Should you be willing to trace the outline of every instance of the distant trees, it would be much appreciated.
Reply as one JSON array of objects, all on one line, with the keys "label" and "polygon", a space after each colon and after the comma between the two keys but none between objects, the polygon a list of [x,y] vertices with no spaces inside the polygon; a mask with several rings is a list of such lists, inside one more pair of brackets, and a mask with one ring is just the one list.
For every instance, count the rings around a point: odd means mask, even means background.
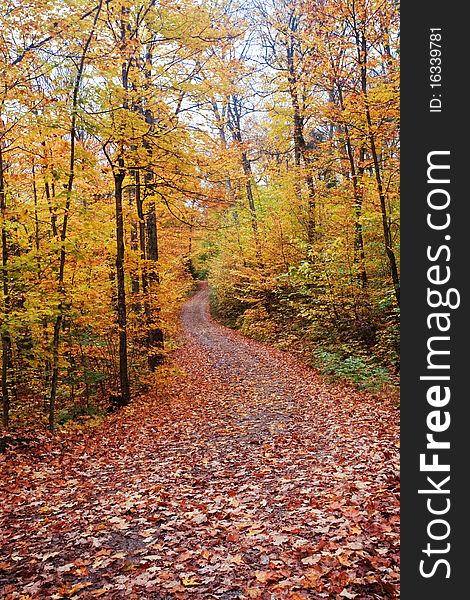
[{"label": "distant trees", "polygon": [[[214,295],[214,304],[220,315],[249,333],[266,338],[303,339],[304,347],[338,351],[343,358],[365,355],[394,370],[398,366],[399,256],[399,133],[398,10],[395,2],[377,2],[298,0],[291,2],[273,0],[267,3],[256,3],[246,15],[251,50],[245,53],[245,62],[257,64],[258,74],[247,101],[258,106],[257,116],[245,116],[242,125],[245,147],[250,149],[252,173],[256,186],[260,257],[251,261],[246,230],[248,222],[238,210],[238,226],[230,228],[224,216],[222,235],[210,235],[211,257],[202,251],[203,263],[208,263]],[[292,324],[288,332],[283,330],[285,321]],[[229,180],[237,182],[234,171]]]}]

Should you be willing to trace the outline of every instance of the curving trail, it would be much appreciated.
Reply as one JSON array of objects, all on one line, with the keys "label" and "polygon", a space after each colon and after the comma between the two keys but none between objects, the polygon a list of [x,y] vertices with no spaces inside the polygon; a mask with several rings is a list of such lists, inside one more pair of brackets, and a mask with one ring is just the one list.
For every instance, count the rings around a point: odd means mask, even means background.
[{"label": "curving trail", "polygon": [[288,354],[260,344],[214,322],[208,315],[207,286],[203,286],[183,307],[182,322],[185,343],[172,357],[173,374],[162,386],[164,392],[143,397],[90,433],[40,441],[27,451],[0,455],[3,476],[0,566],[0,598],[13,599],[77,598],[134,599],[284,599],[356,598],[362,600],[398,597],[399,508],[398,485],[398,411],[384,400],[343,386],[325,383],[316,372]]}]

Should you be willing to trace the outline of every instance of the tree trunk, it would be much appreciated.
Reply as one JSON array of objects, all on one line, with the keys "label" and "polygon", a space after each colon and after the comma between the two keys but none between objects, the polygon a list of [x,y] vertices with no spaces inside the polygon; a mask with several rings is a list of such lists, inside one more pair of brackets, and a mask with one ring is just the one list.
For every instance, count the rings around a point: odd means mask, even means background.
[{"label": "tree trunk", "polygon": [[55,208],[53,205],[53,200],[55,196],[55,189],[54,185],[50,186],[48,179],[48,175],[52,173],[52,169],[49,164],[47,157],[48,150],[46,144],[45,140],[40,143],[44,149],[44,158],[45,162],[44,169],[44,186],[47,203],[50,215],[51,223],[51,227],[54,238],[58,238],[57,216],[55,212]]},{"label": "tree trunk", "polygon": [[115,200],[116,224],[116,241],[117,245],[116,262],[117,304],[118,323],[119,333],[119,376],[121,400],[123,405],[129,404],[131,398],[128,371],[127,342],[127,313],[125,283],[124,258],[125,254],[124,233],[123,210],[123,183],[125,175],[124,166],[124,159],[120,157],[118,170],[114,174]]},{"label": "tree trunk", "polygon": [[[3,150],[0,141],[0,206],[2,222],[1,236],[2,250],[2,283],[5,319],[7,320],[10,309],[10,301],[8,271],[8,242],[6,224],[6,198],[5,181],[3,161]],[[11,338],[7,327],[5,324],[2,328],[1,340],[2,344],[2,374],[1,376],[3,423],[4,428],[8,428],[9,424],[10,399],[8,385],[9,371],[11,364]]]},{"label": "tree trunk", "polygon": [[65,243],[67,235],[68,220],[70,212],[71,201],[75,171],[75,149],[78,96],[85,65],[86,55],[93,36],[95,28],[101,10],[102,0],[98,5],[91,30],[84,46],[74,83],[71,112],[69,173],[66,191],[66,199],[60,237],[61,245],[60,249],[59,272],[57,284],[60,300],[57,309],[58,313],[54,325],[52,356],[52,371],[49,407],[49,428],[52,433],[55,429],[55,407],[59,375],[59,358],[60,332],[63,320],[65,305],[64,275],[66,260],[66,252]]},{"label": "tree trunk", "polygon": [[[293,118],[294,130],[293,134],[294,148],[294,158],[296,170],[300,171],[302,159],[306,173],[304,178],[307,188],[308,195],[307,204],[307,221],[306,225],[307,235],[307,240],[309,245],[313,245],[316,234],[316,220],[315,216],[316,206],[316,193],[315,184],[311,170],[311,162],[307,155],[307,147],[304,135],[304,123],[297,91],[297,75],[295,70],[294,51],[294,41],[292,35],[287,45],[287,68],[288,86],[293,112]],[[296,172],[295,183],[296,195],[301,200],[301,188],[297,173]]]},{"label": "tree trunk", "polygon": [[256,259],[259,267],[263,268],[264,266],[262,258],[257,215],[253,192],[253,175],[250,162],[247,156],[246,152],[242,152],[242,166],[246,181],[245,185],[251,220],[251,224],[255,245],[255,249]]},{"label": "tree trunk", "polygon": [[[343,122],[343,129],[346,151],[350,167],[350,172],[353,188],[355,218],[354,261],[355,265],[358,270],[358,277],[360,284],[364,290],[367,286],[367,274],[365,266],[365,256],[362,224],[361,220],[362,216],[363,193],[362,178],[364,169],[363,164],[365,151],[362,145],[360,151],[359,167],[357,168],[348,125]],[[341,111],[344,111],[343,93],[340,84],[336,82],[340,107]]]},{"label": "tree trunk", "polygon": [[[219,133],[219,137],[224,151],[227,151],[227,141],[226,137],[224,120],[223,116],[224,112],[220,113],[216,100],[211,100],[211,104],[212,108],[216,121],[216,126]],[[235,205],[235,194],[230,176],[228,168],[225,172],[225,186],[228,198],[231,206],[234,207]]]},{"label": "tree trunk", "polygon": [[229,118],[227,122],[232,135],[233,140],[237,143],[241,151],[241,164],[245,178],[245,187],[251,219],[251,224],[255,245],[255,251],[257,263],[260,268],[264,267],[262,259],[261,246],[259,236],[258,223],[253,192],[253,175],[251,167],[251,163],[243,147],[243,143],[241,127],[241,102],[238,97],[232,96],[229,102],[228,113]]},{"label": "tree trunk", "polygon": [[[131,224],[130,239],[131,246],[131,250],[136,253],[139,249],[138,236],[138,224],[134,219]],[[133,295],[138,295],[140,291],[139,270],[138,265],[132,269],[131,276],[131,289]],[[141,306],[139,302],[133,299],[132,310],[136,313],[140,312]]]},{"label": "tree trunk", "polygon": [[162,363],[163,359],[164,339],[163,332],[159,325],[159,316],[160,308],[152,306],[152,292],[155,286],[159,284],[158,261],[159,257],[158,246],[158,238],[156,212],[155,204],[151,203],[148,210],[146,223],[147,237],[147,261],[155,263],[149,268],[148,277],[148,290],[146,306],[148,357],[148,365],[151,372],[155,371],[156,367]]},{"label": "tree trunk", "polygon": [[367,82],[367,49],[365,33],[360,34],[355,24],[356,39],[358,58],[361,70],[361,87],[363,99],[368,139],[373,160],[377,190],[380,203],[382,221],[383,235],[385,249],[388,260],[397,303],[400,305],[400,282],[396,258],[393,248],[393,242],[390,229],[386,204],[386,198],[383,186],[379,158],[377,150],[370,109]]}]

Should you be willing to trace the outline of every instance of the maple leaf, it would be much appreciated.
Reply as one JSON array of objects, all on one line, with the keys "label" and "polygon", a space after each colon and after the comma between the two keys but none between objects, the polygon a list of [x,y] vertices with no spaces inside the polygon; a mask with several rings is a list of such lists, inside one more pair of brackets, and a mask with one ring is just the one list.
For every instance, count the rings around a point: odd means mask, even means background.
[{"label": "maple leaf", "polygon": [[197,586],[201,585],[201,582],[197,579],[193,577],[182,577],[181,582],[184,586],[188,587],[193,586]]}]

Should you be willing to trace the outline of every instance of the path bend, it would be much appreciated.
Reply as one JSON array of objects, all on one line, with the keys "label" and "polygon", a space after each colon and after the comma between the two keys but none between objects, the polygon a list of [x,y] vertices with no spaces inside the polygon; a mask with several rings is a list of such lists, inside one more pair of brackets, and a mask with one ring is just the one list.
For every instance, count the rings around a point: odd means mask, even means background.
[{"label": "path bend", "polygon": [[332,598],[366,600],[398,597],[399,560],[398,411],[384,400],[341,385],[328,384],[296,358],[247,338],[215,322],[209,315],[207,286],[203,286],[182,308],[182,325],[185,342],[172,356],[172,377],[162,382],[163,391],[140,399],[89,434],[38,445],[33,455],[12,454],[2,458],[3,500],[0,524],[4,532],[0,550],[0,591],[7,600],[52,598],[159,600],[195,598],[288,600]]}]

